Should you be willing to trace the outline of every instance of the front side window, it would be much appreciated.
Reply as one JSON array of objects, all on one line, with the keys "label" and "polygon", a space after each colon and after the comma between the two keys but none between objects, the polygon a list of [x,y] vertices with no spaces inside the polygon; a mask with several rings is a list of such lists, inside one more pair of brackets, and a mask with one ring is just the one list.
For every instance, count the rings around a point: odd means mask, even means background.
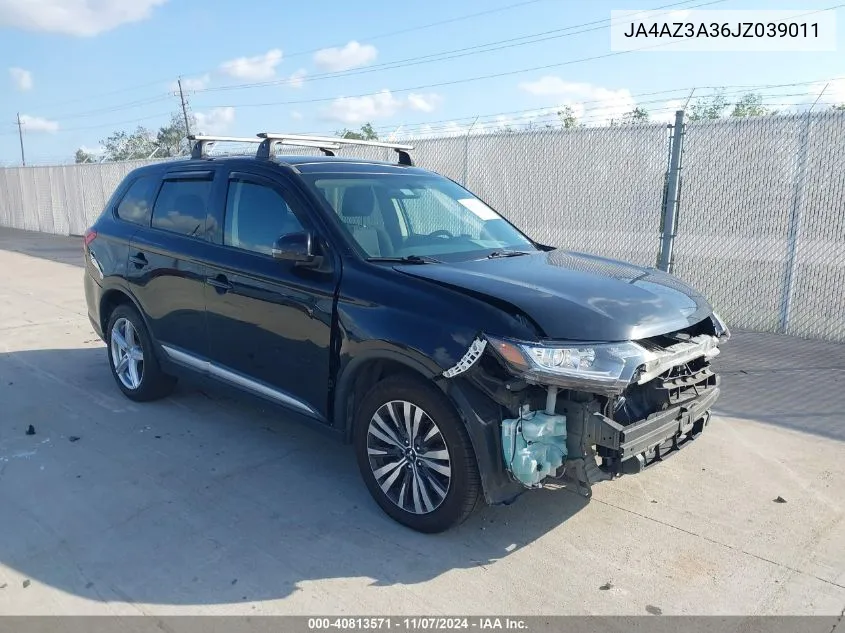
[{"label": "front side window", "polygon": [[303,227],[280,191],[270,186],[242,180],[232,180],[229,185],[224,230],[224,243],[231,246],[255,252],[269,255],[274,244],[281,236],[303,231]]},{"label": "front side window", "polygon": [[503,250],[536,251],[530,241],[495,211],[471,193],[448,179],[433,175],[353,174],[335,175],[305,175],[306,181],[334,210],[349,235],[370,258],[389,257],[426,256],[451,260],[470,259]]},{"label": "front side window", "polygon": [[171,179],[164,181],[154,207],[152,217],[152,226],[161,229],[188,236],[194,236],[205,237],[206,233],[208,211],[207,206],[212,183],[210,179]]},{"label": "front side window", "polygon": [[116,211],[118,217],[123,220],[148,227],[150,222],[151,212],[159,178],[152,176],[142,176],[133,182],[119,204]]}]

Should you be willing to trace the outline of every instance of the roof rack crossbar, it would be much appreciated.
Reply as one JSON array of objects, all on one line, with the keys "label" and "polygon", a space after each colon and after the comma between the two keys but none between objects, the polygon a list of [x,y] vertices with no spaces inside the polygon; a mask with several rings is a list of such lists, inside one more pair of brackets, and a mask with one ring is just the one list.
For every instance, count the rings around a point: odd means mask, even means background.
[{"label": "roof rack crossbar", "polygon": [[[409,152],[415,148],[411,145],[385,142],[381,141],[340,138],[295,134],[273,133],[262,132],[256,136],[268,140],[293,142],[295,141],[321,144],[330,143],[337,146],[344,145],[354,145],[361,146],[380,147],[390,149],[394,149],[399,155],[399,164],[412,166],[413,162],[410,156]],[[262,149],[264,145],[259,148],[259,154],[263,154]]]},{"label": "roof rack crossbar", "polygon": [[340,149],[341,145],[333,142],[321,142],[310,140],[304,140],[285,138],[258,138],[261,143],[256,154],[256,158],[268,158],[273,155],[273,151],[276,145],[281,145],[307,147],[320,149],[323,154],[327,156],[335,156],[334,150]]},{"label": "roof rack crossbar", "polygon": [[[209,157],[208,151],[218,142],[253,143],[265,144],[266,139],[257,137],[239,137],[196,135],[192,135],[187,138],[195,143],[192,149],[192,158],[196,159]],[[318,148],[322,150],[324,154],[331,156],[335,155],[332,150],[340,149],[341,145],[334,143],[318,143],[310,141],[289,139],[272,139],[272,145],[286,145]],[[259,147],[259,155],[261,152],[261,147]]]},{"label": "roof rack crossbar", "polygon": [[255,137],[237,137],[221,136],[199,135],[189,135],[188,139],[194,142],[191,152],[191,159],[199,159],[208,157],[208,150],[218,142],[261,143],[262,139]]}]

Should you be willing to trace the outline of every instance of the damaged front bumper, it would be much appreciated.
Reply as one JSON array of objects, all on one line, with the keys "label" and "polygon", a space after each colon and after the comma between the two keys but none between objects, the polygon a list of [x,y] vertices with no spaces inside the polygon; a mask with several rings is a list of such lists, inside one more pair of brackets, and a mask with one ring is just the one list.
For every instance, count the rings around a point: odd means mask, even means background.
[{"label": "damaged front bumper", "polygon": [[703,328],[635,342],[644,353],[625,384],[597,388],[595,382],[580,383],[570,376],[539,376],[535,368],[520,372],[513,360],[502,355],[495,339],[478,338],[458,364],[444,373],[483,427],[483,439],[477,430],[471,435],[476,452],[488,503],[505,502],[527,488],[542,487],[545,483],[562,481],[589,497],[593,483],[623,474],[635,473],[677,451],[703,432],[709,420],[709,412],[719,395],[719,379],[709,367],[709,362],[718,352],[718,345],[730,335],[720,321],[713,320],[716,325],[709,333]]}]

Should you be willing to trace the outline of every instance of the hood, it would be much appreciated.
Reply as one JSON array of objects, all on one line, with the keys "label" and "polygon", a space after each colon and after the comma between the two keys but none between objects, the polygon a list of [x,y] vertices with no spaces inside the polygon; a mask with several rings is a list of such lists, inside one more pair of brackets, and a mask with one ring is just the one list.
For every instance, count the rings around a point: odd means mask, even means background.
[{"label": "hood", "polygon": [[407,275],[428,280],[481,298],[495,304],[508,303],[537,323],[544,338],[579,341],[610,341],[633,340],[665,333],[688,327],[709,316],[713,310],[704,298],[677,278],[652,268],[644,268],[618,261],[560,250],[522,256],[451,263],[397,266],[396,270]]}]

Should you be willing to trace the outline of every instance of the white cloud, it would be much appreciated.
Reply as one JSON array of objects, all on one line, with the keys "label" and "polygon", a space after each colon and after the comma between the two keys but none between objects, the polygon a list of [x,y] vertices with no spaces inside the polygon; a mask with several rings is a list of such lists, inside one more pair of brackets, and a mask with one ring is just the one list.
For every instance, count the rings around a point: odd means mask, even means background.
[{"label": "white cloud", "polygon": [[290,114],[291,118],[295,120],[300,120],[303,118],[303,114],[301,112],[297,111],[291,111]]},{"label": "white cloud", "polygon": [[196,134],[222,134],[227,133],[235,119],[235,109],[232,107],[214,108],[207,112],[198,112],[194,113],[197,129]]},{"label": "white cloud", "polygon": [[[192,91],[204,90],[209,85],[211,78],[209,74],[205,74],[197,77],[182,78],[181,82],[183,90]],[[179,87],[177,82],[173,82],[171,85],[171,91],[178,91]]]},{"label": "white cloud", "polygon": [[4,0],[0,0],[0,27],[4,26],[34,31],[44,31],[79,36],[92,36],[115,28],[123,24],[140,21],[149,18],[154,8],[164,4],[167,0]]},{"label": "white cloud", "polygon": [[432,112],[439,106],[442,101],[442,96],[434,93],[426,94],[409,93],[407,100],[409,108],[415,110],[423,112]]},{"label": "white cloud", "polygon": [[369,122],[389,118],[403,110],[412,110],[430,112],[443,100],[438,94],[416,94],[412,93],[405,99],[394,96],[389,90],[385,89],[373,95],[354,97],[341,97],[336,99],[323,111],[322,116],[326,119],[348,124],[355,124]]},{"label": "white cloud", "polygon": [[281,49],[273,49],[263,54],[251,57],[242,57],[227,61],[221,64],[219,70],[223,73],[234,78],[259,81],[272,79],[275,75],[277,66],[281,63],[283,56]]},{"label": "white cloud", "polygon": [[377,49],[371,45],[363,45],[354,40],[341,47],[328,48],[317,51],[314,56],[314,62],[318,67],[331,72],[343,71],[367,65],[377,58]]},{"label": "white cloud", "polygon": [[524,82],[518,85],[523,90],[535,96],[555,97],[562,106],[571,106],[577,118],[589,118],[589,123],[606,123],[612,119],[619,120],[623,115],[636,107],[636,102],[628,89],[613,90],[587,83],[568,82],[557,76],[548,75],[532,82]]},{"label": "white cloud", "polygon": [[293,73],[288,79],[288,85],[293,88],[301,88],[303,85],[304,79],[307,73],[306,69],[299,69]]},{"label": "white cloud", "polygon": [[24,131],[31,132],[45,132],[54,133],[58,131],[59,127],[59,122],[24,114],[19,117]]},{"label": "white cloud", "polygon": [[[654,109],[654,112],[649,112],[649,122],[654,123],[674,123],[676,111],[683,108],[685,100],[681,99],[673,99],[657,105]],[[651,109],[647,106],[643,106],[647,110]]]},{"label": "white cloud", "polygon": [[33,80],[31,72],[21,68],[15,67],[9,68],[9,72],[16,89],[22,92],[31,90],[33,87]]}]

